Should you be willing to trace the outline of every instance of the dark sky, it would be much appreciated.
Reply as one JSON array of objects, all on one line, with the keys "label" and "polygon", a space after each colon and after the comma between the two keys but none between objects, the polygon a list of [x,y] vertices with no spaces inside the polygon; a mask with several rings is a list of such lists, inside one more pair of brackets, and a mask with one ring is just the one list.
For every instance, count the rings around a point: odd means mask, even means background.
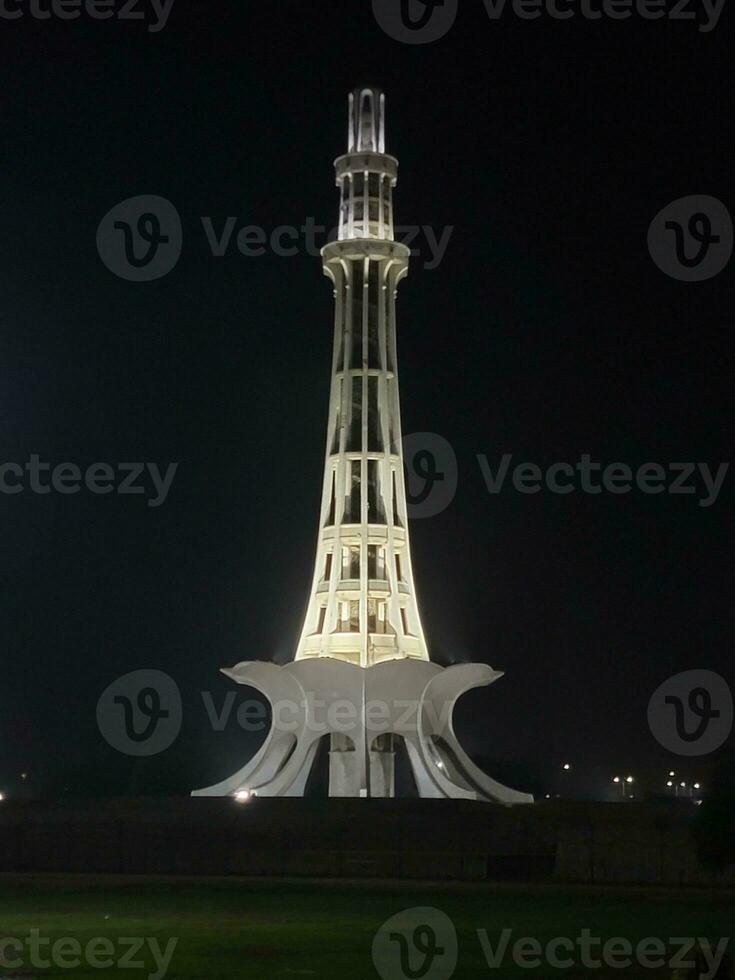
[{"label": "dark sky", "polygon": [[[543,769],[571,757],[580,767],[645,765],[663,757],[645,722],[649,695],[671,674],[699,666],[732,675],[732,480],[708,509],[694,496],[487,493],[476,455],[547,465],[588,455],[604,463],[728,462],[732,455],[733,266],[705,283],[676,282],[654,266],[645,244],[649,222],[666,203],[689,194],[708,194],[731,204],[732,154],[725,149],[733,120],[731,10],[709,34],[690,21],[488,18],[482,3],[463,3],[447,37],[427,45],[402,45],[381,31],[366,0],[334,4],[177,1],[165,30],[150,34],[140,22],[0,20],[2,280],[0,339],[0,463],[26,463],[33,453],[50,463],[180,463],[165,505],[149,509],[146,496],[0,494],[0,783],[11,785],[27,769],[40,788],[55,779],[94,789],[117,764],[95,727],[95,705],[102,690],[119,675],[146,667],[170,672],[185,693],[185,729],[170,758],[183,786],[207,784],[227,776],[244,751],[240,733],[210,731],[198,692],[231,689],[217,669],[244,659],[290,659],[295,648],[311,577],[323,459],[332,333],[332,294],[313,256],[212,257],[200,217],[266,228],[337,220],[332,160],[344,151],[347,91],[367,81],[387,91],[389,148],[401,162],[395,209],[401,223],[454,229],[445,258],[433,271],[416,258],[397,300],[404,432],[439,432],[454,446],[460,468],[457,495],[448,510],[412,525],[415,574],[430,650],[441,663],[472,658],[508,672],[492,689],[468,694],[458,711],[458,729],[472,754],[503,757]],[[154,283],[134,284],[113,276],[96,253],[96,227],[114,204],[139,194],[160,194],[178,207],[184,228],[184,250],[176,270]]]}]

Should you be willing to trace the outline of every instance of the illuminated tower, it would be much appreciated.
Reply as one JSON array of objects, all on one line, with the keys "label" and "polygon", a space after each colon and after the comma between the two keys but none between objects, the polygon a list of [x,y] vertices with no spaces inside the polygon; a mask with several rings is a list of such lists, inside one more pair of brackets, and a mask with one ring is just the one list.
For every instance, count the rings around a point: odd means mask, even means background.
[{"label": "illuminated tower", "polygon": [[402,453],[396,345],[396,288],[408,269],[409,248],[394,241],[392,196],[397,180],[397,160],[385,152],[385,96],[374,88],[362,88],[349,95],[348,152],[336,160],[336,176],[341,198],[338,239],[322,249],[323,269],[334,285],[335,314],[330,403],[318,543],[310,600],[296,658],[333,657],[364,667],[395,658],[429,659],[416,600],[409,545]]},{"label": "illuminated tower", "polygon": [[468,689],[493,683],[503,675],[484,664],[463,663],[445,669],[430,661],[417,605],[409,545],[402,451],[397,365],[395,304],[398,284],[407,271],[409,250],[393,237],[393,190],[397,182],[397,160],[385,152],[385,99],[379,89],[358,88],[349,98],[348,152],[336,160],[336,177],[341,199],[338,239],[322,249],[323,270],[333,283],[335,302],[334,340],[323,486],[315,566],[307,613],[293,661],[281,667],[265,661],[244,661],[222,672],[238,683],[257,688],[272,706],[272,728],[256,756],[229,778],[193,794],[199,796],[303,796],[320,742],[329,741],[329,792],[331,796],[386,797],[395,796],[395,751],[405,749],[419,796],[515,803],[532,803],[532,796],[504,787],[477,768],[460,746],[451,723],[456,702]]}]

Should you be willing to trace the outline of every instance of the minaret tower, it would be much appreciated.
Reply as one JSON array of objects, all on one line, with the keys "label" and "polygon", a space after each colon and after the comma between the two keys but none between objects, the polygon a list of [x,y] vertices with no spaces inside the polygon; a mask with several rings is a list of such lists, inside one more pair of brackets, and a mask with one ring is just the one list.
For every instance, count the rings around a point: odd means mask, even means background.
[{"label": "minaret tower", "polygon": [[341,198],[338,239],[322,249],[324,271],[334,284],[335,314],[331,388],[322,498],[315,568],[309,604],[295,659],[331,656],[365,668],[390,659],[429,659],[416,599],[409,545],[402,452],[396,345],[396,295],[399,282],[407,272],[409,249],[394,240],[392,195],[397,182],[398,161],[385,152],[385,96],[376,88],[359,88],[349,95],[348,152],[335,161],[336,179]]},{"label": "minaret tower", "polygon": [[418,795],[429,798],[493,801],[507,804],[532,802],[532,796],[504,786],[482,772],[463,751],[452,726],[455,702],[469,689],[492,684],[503,675],[486,664],[464,663],[444,668],[429,660],[415,593],[409,543],[402,452],[396,345],[396,293],[408,267],[409,249],[394,240],[392,194],[397,182],[398,161],[385,150],[385,98],[377,88],[363,87],[350,94],[347,153],[336,160],[336,179],[341,198],[338,239],[322,248],[323,270],[333,283],[335,302],[334,340],[324,476],[314,574],[305,621],[293,661],[280,666],[267,661],[244,661],[222,671],[236,683],[258,689],[272,705],[271,730],[256,755],[227,779],[194,792],[195,796],[230,796],[243,801],[252,797],[303,796],[322,740],[329,741],[329,795],[336,797],[393,797],[395,793],[395,752],[406,752]]}]

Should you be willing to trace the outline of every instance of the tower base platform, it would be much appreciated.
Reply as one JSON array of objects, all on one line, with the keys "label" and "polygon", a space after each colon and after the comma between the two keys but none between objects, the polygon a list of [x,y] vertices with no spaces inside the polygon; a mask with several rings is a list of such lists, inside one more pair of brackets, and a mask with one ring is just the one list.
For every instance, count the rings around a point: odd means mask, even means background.
[{"label": "tower base platform", "polygon": [[533,796],[508,788],[483,773],[462,750],[454,731],[452,719],[455,703],[467,690],[491,684],[503,674],[483,664],[465,664],[444,668],[425,660],[394,660],[363,668],[331,657],[298,660],[281,667],[267,662],[245,662],[223,672],[238,683],[253,687],[270,700],[273,724],[267,739],[254,758],[226,780],[191,794],[214,797],[247,794],[262,797],[302,797],[322,738],[330,737],[329,795],[333,797],[391,797],[395,795],[395,751],[398,739],[404,742],[419,797],[474,800],[507,804],[532,804]]}]

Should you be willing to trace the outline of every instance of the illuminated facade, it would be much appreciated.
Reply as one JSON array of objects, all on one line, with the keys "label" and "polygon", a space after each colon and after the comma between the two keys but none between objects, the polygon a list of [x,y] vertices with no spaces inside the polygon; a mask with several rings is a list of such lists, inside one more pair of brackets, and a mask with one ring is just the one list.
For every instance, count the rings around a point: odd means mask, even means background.
[{"label": "illuminated facade", "polygon": [[329,792],[331,796],[394,797],[396,750],[405,748],[418,796],[513,803],[531,803],[533,797],[498,784],[475,766],[459,745],[451,723],[455,703],[467,689],[491,684],[503,675],[484,664],[461,664],[446,669],[430,662],[416,599],[409,544],[402,452],[396,345],[395,293],[408,267],[409,249],[393,239],[393,191],[397,181],[397,161],[385,152],[385,97],[377,88],[361,88],[349,96],[348,152],[335,162],[341,201],[338,238],[322,250],[324,272],[333,283],[335,302],[334,339],[324,475],[315,567],[307,612],[293,662],[281,667],[267,662],[243,662],[223,672],[237,683],[256,688],[269,700],[273,713],[271,729],[259,753],[234,775],[193,795],[231,796],[242,802],[258,796],[303,796],[320,742],[329,739]]},{"label": "illuminated facade", "polygon": [[338,240],[323,248],[323,269],[334,285],[335,315],[330,404],[318,544],[310,601],[295,659],[330,656],[364,667],[397,658],[429,659],[416,599],[409,545],[402,453],[396,346],[396,295],[399,282],[407,272],[409,251],[393,237],[393,190],[397,181],[398,162],[385,152],[385,96],[375,89],[362,89],[349,96],[348,154],[338,158],[335,165],[341,200]]}]

